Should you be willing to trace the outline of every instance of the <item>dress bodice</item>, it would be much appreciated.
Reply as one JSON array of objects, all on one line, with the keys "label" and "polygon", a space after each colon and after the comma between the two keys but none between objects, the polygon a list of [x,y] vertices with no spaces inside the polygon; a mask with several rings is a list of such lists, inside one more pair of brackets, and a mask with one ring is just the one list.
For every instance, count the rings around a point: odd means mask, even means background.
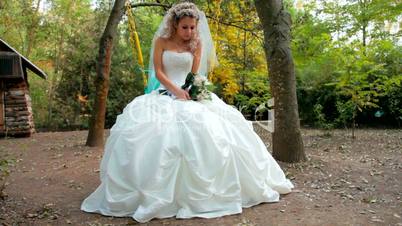
[{"label": "dress bodice", "polygon": [[[193,60],[193,56],[191,52],[177,52],[169,50],[165,50],[162,54],[162,60],[163,70],[168,78],[174,83],[179,86],[184,85],[187,74],[191,71]],[[165,89],[165,87],[161,84],[159,89]]]}]

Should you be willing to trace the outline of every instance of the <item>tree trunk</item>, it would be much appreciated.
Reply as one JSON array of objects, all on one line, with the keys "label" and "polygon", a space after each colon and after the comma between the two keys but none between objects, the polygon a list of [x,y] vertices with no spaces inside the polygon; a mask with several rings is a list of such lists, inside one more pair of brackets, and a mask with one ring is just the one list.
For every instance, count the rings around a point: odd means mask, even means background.
[{"label": "tree trunk", "polygon": [[366,47],[367,39],[367,30],[369,19],[368,19],[366,14],[368,9],[368,5],[369,3],[364,0],[362,1],[358,1],[359,7],[359,17],[361,17],[361,22],[362,40],[362,44],[365,48]]},{"label": "tree trunk", "polygon": [[255,4],[264,32],[264,47],[268,66],[270,85],[271,91],[275,101],[275,124],[274,132],[272,136],[273,148],[273,157],[280,161],[291,162],[297,162],[306,160],[300,129],[296,91],[296,83],[293,59],[289,45],[291,37],[290,33],[291,19],[290,14],[284,10],[283,0],[254,0]]},{"label": "tree trunk", "polygon": [[105,29],[100,41],[99,52],[97,63],[97,76],[95,81],[96,91],[96,95],[94,103],[92,116],[89,129],[86,145],[91,146],[104,146],[104,130],[106,107],[106,103],[109,87],[109,77],[111,65],[111,59],[113,47],[113,41],[117,34],[117,28],[120,21],[124,13],[124,0],[116,0],[113,7],[110,15]]},{"label": "tree trunk", "polygon": [[31,17],[31,22],[29,26],[28,25],[27,40],[27,49],[25,55],[26,58],[29,58],[31,53],[32,49],[36,42],[36,31],[39,25],[39,17],[38,13],[41,1],[42,0],[38,0],[36,4],[36,8],[32,7],[32,6],[33,4],[32,0],[28,3],[30,7],[31,7],[33,8],[31,10],[33,11]]}]

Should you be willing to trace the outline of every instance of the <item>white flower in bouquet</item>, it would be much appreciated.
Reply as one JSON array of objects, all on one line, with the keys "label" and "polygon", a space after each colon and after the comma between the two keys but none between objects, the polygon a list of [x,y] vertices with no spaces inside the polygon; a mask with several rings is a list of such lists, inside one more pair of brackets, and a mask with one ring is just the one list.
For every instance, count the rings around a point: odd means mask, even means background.
[{"label": "white flower in bouquet", "polygon": [[195,74],[194,81],[193,85],[201,87],[206,82],[206,78],[204,76],[200,75],[197,74],[196,76]]}]

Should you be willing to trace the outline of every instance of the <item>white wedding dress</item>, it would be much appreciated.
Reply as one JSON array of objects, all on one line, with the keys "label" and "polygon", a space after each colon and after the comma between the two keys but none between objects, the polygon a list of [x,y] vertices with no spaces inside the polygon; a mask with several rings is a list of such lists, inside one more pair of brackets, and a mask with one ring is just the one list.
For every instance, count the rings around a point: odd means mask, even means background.
[{"label": "white wedding dress", "polygon": [[[94,212],[109,216],[129,216],[140,222],[146,222],[154,218],[164,218],[168,217],[187,218],[195,217],[210,218],[242,212],[242,207],[249,207],[264,202],[278,202],[280,194],[290,193],[293,185],[285,176],[280,167],[270,154],[259,136],[254,132],[251,122],[246,120],[238,110],[226,104],[213,93],[212,99],[199,102],[178,100],[155,91],[137,97],[124,108],[123,113],[118,116],[105,145],[105,152],[100,165],[100,175],[101,183],[98,188],[83,201],[80,209],[87,212]],[[163,67],[166,74],[176,85],[182,85],[192,65],[192,53],[186,52],[164,51],[162,57]]]}]

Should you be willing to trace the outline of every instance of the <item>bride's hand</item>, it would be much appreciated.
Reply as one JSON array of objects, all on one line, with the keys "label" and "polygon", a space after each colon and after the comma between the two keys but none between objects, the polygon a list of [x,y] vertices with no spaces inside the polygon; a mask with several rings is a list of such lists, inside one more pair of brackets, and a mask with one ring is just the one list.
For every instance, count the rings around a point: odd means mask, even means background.
[{"label": "bride's hand", "polygon": [[180,88],[176,89],[178,90],[174,90],[176,91],[172,93],[177,97],[177,99],[189,100],[191,99],[189,94],[188,91],[189,90],[184,90]]}]

